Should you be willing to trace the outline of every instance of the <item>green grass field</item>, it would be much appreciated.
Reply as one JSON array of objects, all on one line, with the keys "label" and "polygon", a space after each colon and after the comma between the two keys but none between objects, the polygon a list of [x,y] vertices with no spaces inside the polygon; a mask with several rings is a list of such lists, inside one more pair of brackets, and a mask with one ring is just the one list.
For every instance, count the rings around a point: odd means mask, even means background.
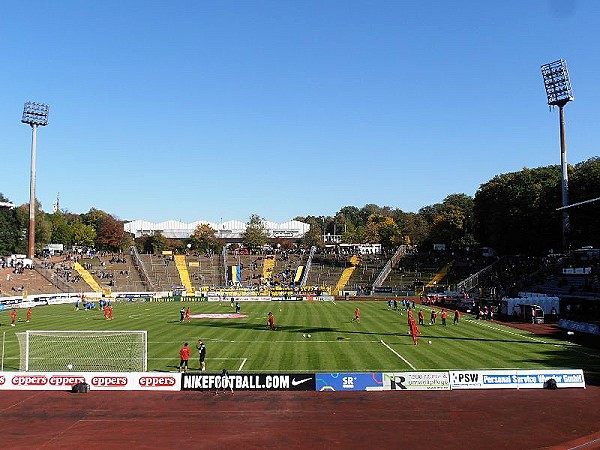
[{"label": "green grass field", "polygon": [[[200,337],[207,345],[207,371],[218,372],[225,368],[231,371],[273,371],[342,372],[520,368],[527,369],[554,368],[580,368],[596,379],[600,373],[600,351],[553,338],[538,336],[495,323],[473,320],[471,316],[463,314],[459,325],[453,326],[451,314],[447,325],[422,326],[418,345],[414,345],[408,331],[407,314],[388,310],[386,302],[349,302],[243,302],[241,313],[249,315],[242,319],[193,319],[188,323],[179,324],[179,310],[182,305],[191,307],[192,314],[209,313],[234,313],[229,303],[114,303],[114,320],[106,321],[100,311],[75,311],[73,305],[59,305],[35,307],[31,323],[25,323],[26,310],[18,310],[17,327],[10,327],[10,311],[0,313],[0,329],[4,342],[3,370],[19,370],[19,345],[14,333],[27,330],[148,330],[148,369],[156,371],[176,371],[179,360],[178,350],[186,340],[192,347],[191,371],[200,367],[193,347]],[[279,330],[271,332],[265,328],[267,313],[272,310]],[[354,308],[358,305],[361,310],[361,324],[352,321]],[[423,307],[427,323],[430,308]]]}]

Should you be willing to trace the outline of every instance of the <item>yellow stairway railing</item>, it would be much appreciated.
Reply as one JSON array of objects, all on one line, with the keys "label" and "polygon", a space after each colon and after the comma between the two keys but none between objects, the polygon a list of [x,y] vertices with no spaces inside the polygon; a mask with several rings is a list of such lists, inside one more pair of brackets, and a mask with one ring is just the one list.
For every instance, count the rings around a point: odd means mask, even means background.
[{"label": "yellow stairway railing", "polygon": [[343,290],[359,262],[359,259],[357,255],[354,255],[349,258],[350,266],[344,269],[340,277],[339,281],[338,281],[334,290],[334,294],[340,295],[340,292]]},{"label": "yellow stairway railing", "polygon": [[97,282],[87,270],[79,263],[75,261],[74,268],[94,292],[101,293],[102,289]]},{"label": "yellow stairway railing", "polygon": [[189,274],[189,272],[187,268],[186,259],[185,255],[174,255],[176,266],[179,273],[180,278],[181,282],[186,289],[187,295],[193,295],[194,291]]},{"label": "yellow stairway railing", "polygon": [[266,255],[264,259],[263,272],[263,278],[266,282],[266,280],[271,280],[273,276],[273,273],[275,265],[275,256],[273,255]]},{"label": "yellow stairway railing", "polygon": [[433,278],[427,283],[425,287],[435,287],[447,274],[453,263],[451,261],[441,268],[439,272],[435,274]]}]

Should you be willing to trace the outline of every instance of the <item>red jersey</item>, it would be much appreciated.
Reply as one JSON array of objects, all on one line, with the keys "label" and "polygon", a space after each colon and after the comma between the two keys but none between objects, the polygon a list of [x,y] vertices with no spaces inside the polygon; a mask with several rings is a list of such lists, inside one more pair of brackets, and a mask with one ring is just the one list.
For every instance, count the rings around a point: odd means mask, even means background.
[{"label": "red jersey", "polygon": [[408,319],[408,323],[410,327],[410,328],[412,332],[413,327],[417,326],[416,325],[416,322],[414,318],[413,317],[409,317]]},{"label": "red jersey", "polygon": [[16,318],[16,312],[14,309],[11,313],[11,319],[13,322]]},{"label": "red jersey", "polygon": [[441,319],[446,319],[447,315],[446,311],[442,311],[441,317],[443,318]]},{"label": "red jersey", "polygon": [[355,316],[356,318],[360,318],[360,312],[359,308],[356,308],[355,311]]},{"label": "red jersey", "polygon": [[27,319],[28,321],[31,320],[32,313],[31,309],[28,309],[27,314]]},{"label": "red jersey", "polygon": [[185,346],[180,349],[180,359],[185,361],[189,360],[190,354],[190,348],[186,346]]}]

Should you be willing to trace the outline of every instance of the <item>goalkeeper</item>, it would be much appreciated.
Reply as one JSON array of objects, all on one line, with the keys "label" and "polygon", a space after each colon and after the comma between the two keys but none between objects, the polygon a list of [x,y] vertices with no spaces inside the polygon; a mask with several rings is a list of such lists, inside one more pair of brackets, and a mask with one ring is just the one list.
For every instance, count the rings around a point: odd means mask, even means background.
[{"label": "goalkeeper", "polygon": [[202,339],[199,339],[197,344],[196,347],[198,351],[199,355],[200,369],[201,371],[205,371],[205,365],[206,349],[206,345],[204,344]]}]

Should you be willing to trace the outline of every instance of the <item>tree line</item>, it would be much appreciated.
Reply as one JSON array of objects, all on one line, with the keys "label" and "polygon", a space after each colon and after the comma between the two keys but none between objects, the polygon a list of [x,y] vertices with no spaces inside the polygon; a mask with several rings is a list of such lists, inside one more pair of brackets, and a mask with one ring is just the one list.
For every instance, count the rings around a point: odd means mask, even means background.
[{"label": "tree line", "polygon": [[[498,254],[520,254],[543,255],[551,251],[562,252],[562,212],[555,210],[561,206],[561,170],[559,164],[498,175],[480,186],[474,197],[464,194],[450,194],[441,203],[425,206],[415,213],[369,203],[362,207],[344,206],[333,216],[307,216],[294,219],[310,224],[310,231],[305,235],[301,244],[305,246],[325,246],[324,235],[338,235],[343,243],[380,243],[383,249],[391,251],[402,244],[415,245],[428,251],[435,244],[445,244],[448,249],[458,250],[480,246],[493,248]],[[166,249],[183,251],[187,249],[210,253],[219,252],[225,243],[217,238],[214,231],[207,225],[200,225],[190,238],[182,240],[167,239],[160,233],[135,239],[123,230],[124,221],[107,212],[93,208],[83,214],[76,214],[66,211],[44,212],[40,204],[36,202],[36,241],[38,250],[48,243],[86,246],[108,251],[125,251],[134,243],[140,252],[158,252]],[[26,253],[29,205],[25,204],[12,209],[0,208],[0,255],[15,253]],[[600,202],[592,202],[569,209],[571,228],[571,247],[600,246]],[[569,167],[569,182],[570,204],[581,202],[600,197],[600,158],[596,157]],[[293,248],[296,244],[284,239],[270,240],[260,217],[253,214],[248,221],[241,243],[247,248],[258,249],[268,243],[283,248]],[[0,193],[0,201],[10,201]]]}]

